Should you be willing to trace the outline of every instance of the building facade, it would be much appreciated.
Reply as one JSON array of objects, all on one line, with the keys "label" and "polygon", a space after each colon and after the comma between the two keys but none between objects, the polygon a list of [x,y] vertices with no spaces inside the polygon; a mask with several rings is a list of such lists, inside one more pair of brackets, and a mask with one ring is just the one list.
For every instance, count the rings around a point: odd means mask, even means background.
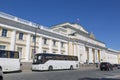
[{"label": "building facade", "polygon": [[[78,56],[79,62],[82,63],[98,63],[104,61],[109,61],[113,63],[119,63],[118,56],[118,51],[113,50],[106,48],[105,42],[104,44],[103,42],[96,40],[94,34],[92,33],[90,33],[84,29],[81,25],[77,24],[69,23],[65,23],[53,26],[54,27],[48,28],[47,28],[41,25],[16,17],[13,16],[5,13],[0,12],[0,49],[11,50],[19,51],[21,60],[23,62],[31,62],[34,56],[34,54],[41,53],[50,53],[61,54]],[[114,62],[111,61],[115,60],[114,61]]]}]

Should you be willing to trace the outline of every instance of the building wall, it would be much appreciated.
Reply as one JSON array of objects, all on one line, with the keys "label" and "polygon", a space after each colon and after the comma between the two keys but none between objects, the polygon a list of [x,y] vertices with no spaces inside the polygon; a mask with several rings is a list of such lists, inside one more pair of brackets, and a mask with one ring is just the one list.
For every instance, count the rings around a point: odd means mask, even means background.
[{"label": "building wall", "polygon": [[118,54],[118,62],[120,65],[120,54]]},{"label": "building wall", "polygon": [[[27,33],[22,31],[16,30],[15,36],[14,37],[16,37],[15,40],[16,41],[11,41],[13,37],[13,36],[12,33],[14,30],[7,28],[7,35],[6,37],[2,37],[0,34],[0,45],[5,45],[5,49],[7,50],[11,50],[11,48],[12,43],[15,42],[15,44],[13,46],[16,48],[12,49],[13,50],[19,51],[21,48],[20,54],[22,62],[23,61],[27,61],[32,60],[34,52],[34,43],[32,39],[32,38],[34,34]],[[40,53],[45,51],[49,53],[50,52],[61,54],[62,52],[62,54],[66,54],[66,46],[64,46],[68,43],[61,41],[57,40],[42,36],[37,35],[36,42],[36,52],[39,52]],[[23,34],[23,40],[19,40],[19,33],[22,32]],[[44,40],[42,39],[46,38],[47,40],[47,44],[43,44]],[[2,29],[5,27],[2,27],[4,26],[0,27],[0,32],[2,35]],[[53,45],[53,40],[57,41],[56,42],[56,45]],[[63,46],[61,49],[61,42],[63,42]]]},{"label": "building wall", "polygon": [[[89,37],[88,36],[89,34],[80,26],[81,29],[79,30],[84,30],[85,35],[83,34],[77,34],[73,36],[67,36],[70,34],[75,32],[74,28],[80,29],[78,27],[78,25],[75,25],[75,27],[69,23],[68,22],[67,27],[68,25],[73,28],[65,28],[64,32],[65,31],[67,31],[63,34],[60,34],[60,33],[54,31],[50,29],[46,29],[46,28],[40,26],[40,28],[33,23],[28,21],[18,19],[17,17],[9,17],[10,15],[6,17],[5,16],[7,15],[1,15],[0,13],[0,48],[8,50],[15,50],[20,52],[21,61],[32,61],[33,55],[37,53],[45,52],[49,53],[62,54],[78,56],[78,59],[80,63],[88,63],[86,64],[93,63],[98,63],[104,61],[109,61],[113,63],[118,63],[118,59],[117,55],[118,55],[116,51],[108,50],[106,50],[105,44]],[[5,37],[2,36],[2,32],[3,28],[7,29],[7,36]],[[35,37],[35,30],[37,30],[36,33],[36,44],[35,46],[35,41],[33,38],[34,35]],[[23,39],[19,40],[20,33],[22,33],[23,37]],[[58,28],[53,29],[61,30],[61,33],[62,33],[62,30],[57,26]],[[46,43],[45,41],[46,38]]]}]

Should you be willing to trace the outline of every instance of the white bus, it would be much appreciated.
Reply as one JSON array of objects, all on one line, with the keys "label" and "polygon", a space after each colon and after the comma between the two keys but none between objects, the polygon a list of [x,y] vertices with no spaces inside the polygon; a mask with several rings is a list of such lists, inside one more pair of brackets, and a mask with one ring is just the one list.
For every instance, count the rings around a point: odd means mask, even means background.
[{"label": "white bus", "polygon": [[20,65],[19,52],[15,51],[1,50],[0,51],[0,69],[4,72],[18,71],[20,71]]},{"label": "white bus", "polygon": [[49,70],[50,71],[60,69],[72,69],[70,70],[74,69],[78,69],[79,68],[78,63],[78,57],[77,56],[73,56],[63,55],[57,54],[43,53],[38,53],[40,54],[35,54],[34,59],[32,65],[32,70]]}]

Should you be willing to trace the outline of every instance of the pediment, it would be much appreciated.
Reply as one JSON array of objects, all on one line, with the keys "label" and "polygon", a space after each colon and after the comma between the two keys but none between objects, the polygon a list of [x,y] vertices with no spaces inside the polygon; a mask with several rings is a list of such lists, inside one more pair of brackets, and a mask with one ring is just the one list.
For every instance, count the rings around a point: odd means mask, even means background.
[{"label": "pediment", "polygon": [[54,30],[59,28],[60,30],[61,28],[68,29],[68,28],[71,29],[84,32],[84,33],[88,33],[89,32],[85,30],[81,25],[73,23],[62,23],[64,24],[60,24],[55,26],[50,29]]}]

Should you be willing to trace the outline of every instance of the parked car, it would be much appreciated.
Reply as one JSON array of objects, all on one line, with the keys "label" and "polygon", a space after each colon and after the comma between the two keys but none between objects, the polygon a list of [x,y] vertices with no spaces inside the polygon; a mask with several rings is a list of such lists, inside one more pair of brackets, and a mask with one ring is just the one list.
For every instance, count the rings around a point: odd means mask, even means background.
[{"label": "parked car", "polygon": [[3,80],[3,73],[1,67],[0,68],[0,80]]},{"label": "parked car", "polygon": [[111,63],[107,62],[101,62],[100,65],[100,69],[101,71],[105,70],[110,71],[108,70],[113,70],[113,65]]},{"label": "parked car", "polygon": [[120,69],[120,64],[119,65],[118,63],[117,68]]},{"label": "parked car", "polygon": [[114,65],[112,66],[116,68],[118,65],[119,64],[112,64]]}]

